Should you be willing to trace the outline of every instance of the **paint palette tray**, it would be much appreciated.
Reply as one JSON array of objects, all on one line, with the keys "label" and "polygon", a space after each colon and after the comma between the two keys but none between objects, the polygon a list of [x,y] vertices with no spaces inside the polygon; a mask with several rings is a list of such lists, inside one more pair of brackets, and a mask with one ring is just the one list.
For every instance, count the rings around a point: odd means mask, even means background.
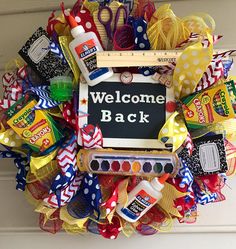
[{"label": "paint palette tray", "polygon": [[107,150],[87,150],[81,149],[77,156],[77,160],[80,171],[84,171],[89,172],[100,174],[128,175],[147,176],[159,176],[165,173],[170,173],[173,177],[177,172],[179,164],[177,154],[169,152],[149,151],[136,151],[114,150],[109,149]]}]

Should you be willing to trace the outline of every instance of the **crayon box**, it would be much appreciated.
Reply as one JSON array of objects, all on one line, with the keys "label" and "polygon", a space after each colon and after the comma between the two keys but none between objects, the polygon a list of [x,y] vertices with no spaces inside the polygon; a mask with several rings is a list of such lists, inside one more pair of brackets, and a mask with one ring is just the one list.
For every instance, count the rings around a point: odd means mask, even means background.
[{"label": "crayon box", "polygon": [[8,110],[6,114],[9,118],[7,122],[10,127],[31,147],[33,151],[38,152],[43,152],[54,144],[61,139],[62,135],[57,128],[54,121],[45,111],[39,110],[33,110],[34,106],[37,104],[36,100],[32,99],[30,101],[23,105],[21,109],[16,110],[18,105],[24,101],[24,98],[20,100]]},{"label": "crayon box", "polygon": [[197,129],[211,124],[220,122],[235,117],[236,107],[236,91],[234,81],[230,81],[212,88],[207,89],[203,91],[192,94],[182,99],[182,103],[183,103],[182,107],[186,123],[189,129]]}]

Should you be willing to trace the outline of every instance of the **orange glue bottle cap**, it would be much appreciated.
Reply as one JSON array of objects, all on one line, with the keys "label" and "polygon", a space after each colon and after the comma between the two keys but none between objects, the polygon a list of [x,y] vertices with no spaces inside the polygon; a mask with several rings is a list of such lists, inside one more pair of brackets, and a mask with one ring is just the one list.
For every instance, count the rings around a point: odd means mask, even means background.
[{"label": "orange glue bottle cap", "polygon": [[75,19],[72,15],[69,15],[68,17],[70,28],[71,26],[71,33],[74,38],[75,38],[79,35],[83,33],[85,33],[85,31],[82,25],[78,25]]},{"label": "orange glue bottle cap", "polygon": [[152,187],[159,191],[161,191],[161,190],[164,186],[164,184],[169,177],[170,174],[168,173],[163,174],[161,177],[158,178],[156,177],[150,182],[152,186]]},{"label": "orange glue bottle cap", "polygon": [[168,173],[163,174],[162,176],[158,178],[159,183],[164,184],[169,177],[171,175]]}]

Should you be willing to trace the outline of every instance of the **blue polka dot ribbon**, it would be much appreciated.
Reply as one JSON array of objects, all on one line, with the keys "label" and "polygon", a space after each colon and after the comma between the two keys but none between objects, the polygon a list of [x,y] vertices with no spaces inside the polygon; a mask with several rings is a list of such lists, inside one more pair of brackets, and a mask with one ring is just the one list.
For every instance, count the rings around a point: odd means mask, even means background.
[{"label": "blue polka dot ribbon", "polygon": [[76,174],[76,168],[72,165],[70,165],[65,173],[59,173],[55,178],[51,185],[50,189],[50,193],[55,192],[57,190],[70,184],[70,183],[74,178]]},{"label": "blue polka dot ribbon", "polygon": [[16,188],[18,190],[23,191],[25,190],[26,182],[26,177],[29,170],[29,163],[28,158],[18,153],[10,151],[0,151],[0,158],[14,158],[14,162],[18,170],[17,174],[16,175],[16,183],[17,181]]},{"label": "blue polka dot ribbon", "polygon": [[137,50],[149,50],[150,48],[150,43],[148,39],[146,31],[147,31],[147,23],[144,19],[143,17],[138,17],[140,18],[134,19],[132,21],[132,25],[134,30],[135,44],[134,49]]},{"label": "blue polka dot ribbon", "polygon": [[82,187],[78,192],[77,194],[67,206],[67,210],[70,215],[75,218],[79,219],[93,216],[95,210],[97,213],[97,217],[95,218],[99,219],[100,215],[100,209],[99,207],[102,202],[102,196],[98,179],[97,175],[88,173],[90,174],[85,175],[82,183]]},{"label": "blue polka dot ribbon", "polygon": [[98,219],[100,215],[100,209],[99,207],[102,202],[102,196],[99,183],[98,180],[98,176],[94,174],[88,173],[90,174],[86,174],[83,180],[83,189],[85,197],[88,203],[89,206],[90,204],[93,208],[98,214]]},{"label": "blue polka dot ribbon", "polygon": [[[129,18],[129,22],[132,24],[134,31],[135,42],[134,49],[137,50],[150,50],[150,43],[148,39],[147,32],[146,34],[147,28],[147,23],[143,17],[138,17],[140,18]],[[139,73],[144,75],[145,76],[153,75],[156,71],[156,67],[139,67]]]},{"label": "blue polka dot ribbon", "polygon": [[147,76],[155,74],[156,70],[156,67],[139,67],[138,69],[140,74],[144,74],[142,75]]}]

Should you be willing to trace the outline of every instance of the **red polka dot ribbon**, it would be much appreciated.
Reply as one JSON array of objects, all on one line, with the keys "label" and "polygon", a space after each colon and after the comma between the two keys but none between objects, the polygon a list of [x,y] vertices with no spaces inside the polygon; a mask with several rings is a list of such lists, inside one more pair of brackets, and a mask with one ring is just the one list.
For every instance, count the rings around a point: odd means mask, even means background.
[{"label": "red polka dot ribbon", "polygon": [[63,104],[63,108],[62,113],[63,117],[67,123],[69,123],[76,131],[78,128],[77,122],[78,118],[78,117],[75,111],[74,104],[73,105],[73,100],[66,102]]},{"label": "red polka dot ribbon", "polygon": [[91,31],[95,33],[101,44],[102,44],[100,36],[97,30],[96,26],[92,17],[90,14],[89,10],[88,10],[85,8],[83,8],[83,10],[72,11],[74,10],[72,8],[71,14],[74,15],[75,21],[79,24],[77,25],[82,25],[86,33],[87,32],[91,32]]},{"label": "red polka dot ribbon", "polygon": [[103,224],[98,224],[99,233],[105,238],[112,239],[116,239],[122,229],[120,221],[118,217],[114,216],[111,223]]}]

